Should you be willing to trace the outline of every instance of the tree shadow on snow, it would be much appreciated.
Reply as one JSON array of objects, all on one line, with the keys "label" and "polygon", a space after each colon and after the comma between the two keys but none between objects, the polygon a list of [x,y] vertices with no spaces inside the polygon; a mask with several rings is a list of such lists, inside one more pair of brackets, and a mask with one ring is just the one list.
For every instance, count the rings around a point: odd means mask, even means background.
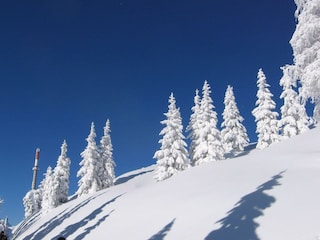
[{"label": "tree shadow on snow", "polygon": [[274,197],[264,193],[264,191],[273,189],[276,186],[280,185],[278,181],[282,177],[283,171],[278,174],[274,176],[268,181],[259,186],[256,191],[246,195],[237,203],[233,209],[229,211],[227,216],[224,218],[219,220],[217,223],[221,223],[222,225],[219,229],[215,230],[208,234],[205,240],[232,240],[236,239],[255,240],[260,240],[255,230],[258,228],[259,224],[254,221],[257,218],[263,215],[263,211],[271,206],[276,200]]},{"label": "tree shadow on snow", "polygon": [[252,150],[256,149],[256,147],[257,143],[252,143],[244,147],[244,151],[240,152],[230,152],[225,155],[225,157],[226,159],[231,158],[235,158],[248,155]]},{"label": "tree shadow on snow", "polygon": [[127,176],[119,178],[115,181],[115,185],[118,185],[126,182],[140,175],[142,175],[149,172],[151,172],[154,170],[147,170],[149,171],[145,171],[135,174],[134,174]]},{"label": "tree shadow on snow", "polygon": [[154,235],[150,238],[147,240],[163,240],[168,233],[171,229],[175,221],[175,219],[173,219],[170,223],[165,226],[164,227],[164,228],[160,230],[157,234]]},{"label": "tree shadow on snow", "polygon": [[[103,204],[99,207],[97,208],[87,216],[83,218],[78,222],[70,225],[63,230],[59,235],[53,238],[54,239],[58,239],[58,237],[62,236],[66,238],[66,239],[80,228],[86,225],[92,221],[96,219],[97,215],[103,212],[103,208],[108,205],[116,201],[120,196],[121,198],[122,194],[117,196],[109,201]],[[88,234],[95,228],[101,224],[106,218],[110,216],[110,214],[115,210],[112,210],[112,211],[100,218],[94,225],[89,227],[85,229],[83,233],[82,233],[73,240],[78,240],[82,239]]]}]

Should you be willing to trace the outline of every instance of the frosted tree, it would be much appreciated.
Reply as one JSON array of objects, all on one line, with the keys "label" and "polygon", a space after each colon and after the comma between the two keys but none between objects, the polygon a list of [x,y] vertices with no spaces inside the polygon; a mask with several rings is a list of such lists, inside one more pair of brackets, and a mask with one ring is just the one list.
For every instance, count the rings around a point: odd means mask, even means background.
[{"label": "frosted tree", "polygon": [[65,140],[64,141],[61,147],[61,153],[59,157],[58,158],[56,166],[54,169],[53,174],[53,187],[52,196],[54,203],[55,207],[63,203],[67,202],[68,198],[69,185],[70,167],[71,162],[70,158],[67,157],[67,144]]},{"label": "frosted tree", "polygon": [[35,208],[34,201],[34,197],[33,197],[35,190],[31,190],[27,192],[23,199],[24,210],[24,214],[25,218],[29,217],[30,216],[37,211]]},{"label": "frosted tree", "polygon": [[278,122],[277,118],[279,114],[275,111],[276,105],[272,99],[273,95],[269,89],[270,85],[267,82],[266,77],[262,69],[259,69],[257,79],[257,84],[258,90],[256,95],[257,97],[256,106],[253,110],[252,113],[255,118],[255,121],[257,125],[256,130],[257,135],[258,133],[258,139],[257,148],[262,149],[267,147],[271,144],[280,140]]},{"label": "frosted tree", "polygon": [[200,137],[199,132],[199,119],[200,105],[201,99],[199,95],[199,90],[197,89],[195,94],[194,101],[194,106],[191,108],[192,112],[189,123],[186,129],[187,133],[188,131],[189,133],[187,138],[191,140],[189,150],[189,154],[191,163],[195,162],[194,155],[195,150],[197,145],[200,141],[199,140]]},{"label": "frosted tree", "polygon": [[55,203],[53,197],[52,199],[53,193],[53,172],[51,167],[49,166],[47,169],[43,183],[41,184],[42,192],[42,198],[41,207],[42,211],[44,214],[48,212],[55,207]]},{"label": "frosted tree", "polygon": [[320,119],[320,46],[320,0],[295,0],[297,7],[295,14],[297,21],[296,29],[290,41],[293,50],[294,60],[294,64],[297,69],[297,78],[300,79],[302,87],[301,89],[301,93],[304,98],[310,98],[315,102],[314,117],[318,122]]},{"label": "frosted tree", "polygon": [[113,159],[113,147],[110,134],[111,131],[110,126],[110,121],[111,120],[107,119],[106,124],[104,128],[104,134],[100,141],[99,152],[99,159],[101,162],[103,167],[100,169],[100,173],[99,173],[102,185],[102,188],[106,188],[112,186],[113,186],[115,179],[115,174],[114,170],[115,166],[115,163]]},{"label": "frosted tree", "polygon": [[82,166],[77,173],[77,177],[80,177],[80,180],[78,182],[78,189],[75,193],[79,196],[95,192],[102,189],[102,185],[99,174],[100,170],[103,166],[99,160],[98,148],[95,140],[96,136],[94,123],[92,121],[90,133],[86,139],[87,145],[85,149],[81,154],[82,160],[79,165]]},{"label": "frosted tree", "polygon": [[37,212],[41,209],[41,205],[42,197],[40,196],[40,192],[41,191],[32,189],[33,190],[28,191],[24,197],[23,200],[24,210],[24,214],[25,218],[26,218]]},{"label": "frosted tree", "polygon": [[226,152],[231,152],[238,153],[243,151],[245,146],[248,146],[249,140],[245,126],[242,123],[244,119],[240,114],[239,110],[237,106],[232,86],[228,86],[225,94],[224,103],[225,107],[222,115],[223,117],[223,121],[221,125],[223,129],[222,129],[221,133],[222,139]]},{"label": "frosted tree", "polygon": [[202,93],[202,99],[201,99],[199,111],[197,119],[197,130],[196,130],[198,138],[194,140],[193,160],[192,165],[198,165],[205,162],[208,162],[225,159],[224,158],[225,151],[221,139],[221,134],[217,126],[218,121],[217,114],[214,110],[213,100],[210,96],[211,92],[210,87],[207,81],[205,81],[203,86]]},{"label": "frosted tree", "polygon": [[306,112],[305,105],[302,103],[298,94],[298,93],[293,89],[297,87],[297,82],[294,77],[294,70],[295,72],[294,66],[290,65],[285,66],[280,68],[283,72],[283,76],[280,80],[280,86],[282,86],[283,90],[280,96],[281,99],[283,99],[283,106],[280,108],[281,112],[281,118],[279,122],[281,133],[284,138],[289,138],[293,136],[297,135],[309,129],[309,119]]},{"label": "frosted tree", "polygon": [[189,159],[186,142],[184,140],[182,120],[179,108],[176,107],[176,101],[172,92],[169,98],[168,112],[163,114],[166,116],[166,119],[160,122],[165,126],[160,133],[163,137],[158,141],[161,145],[160,150],[156,151],[153,158],[157,159],[155,173],[155,178],[158,182],[166,179],[170,177],[176,173],[185,170],[189,165]]}]

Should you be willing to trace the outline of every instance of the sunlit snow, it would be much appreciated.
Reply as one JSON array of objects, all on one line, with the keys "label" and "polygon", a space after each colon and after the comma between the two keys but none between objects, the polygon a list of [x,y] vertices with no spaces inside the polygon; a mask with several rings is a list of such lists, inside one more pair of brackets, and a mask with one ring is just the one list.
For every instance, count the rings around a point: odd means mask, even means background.
[{"label": "sunlit snow", "polygon": [[154,180],[153,166],[133,171],[118,177],[115,186],[89,195],[84,195],[79,198],[71,197],[70,201],[54,209],[45,216],[36,214],[22,223],[15,230],[18,240],[41,239],[57,239],[60,235],[73,240],[97,239],[166,240],[186,239],[191,240],[205,239],[224,240],[246,239],[257,240],[318,240],[320,235],[320,128],[315,128],[300,135],[279,143],[275,143],[263,150],[256,150],[251,146],[240,156],[220,161],[202,164],[179,173],[164,181],[158,182]]}]

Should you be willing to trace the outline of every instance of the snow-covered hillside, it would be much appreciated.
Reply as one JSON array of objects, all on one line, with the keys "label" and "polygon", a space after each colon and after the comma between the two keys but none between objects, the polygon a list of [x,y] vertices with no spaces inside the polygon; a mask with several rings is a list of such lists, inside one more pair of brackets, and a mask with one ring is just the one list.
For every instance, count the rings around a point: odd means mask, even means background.
[{"label": "snow-covered hillside", "polygon": [[275,144],[264,150],[249,150],[241,156],[221,161],[203,164],[186,170],[162,182],[154,182],[153,166],[130,172],[119,177],[116,186],[93,194],[74,199],[44,215],[36,214],[16,228],[17,239],[22,240],[34,239],[38,240],[49,239],[57,239],[60,235],[72,240],[93,239],[106,239],[157,240],[162,239],[175,240],[180,239],[197,240],[201,239],[228,240],[259,240],[315,240],[320,238],[320,128],[316,128],[299,136]]}]

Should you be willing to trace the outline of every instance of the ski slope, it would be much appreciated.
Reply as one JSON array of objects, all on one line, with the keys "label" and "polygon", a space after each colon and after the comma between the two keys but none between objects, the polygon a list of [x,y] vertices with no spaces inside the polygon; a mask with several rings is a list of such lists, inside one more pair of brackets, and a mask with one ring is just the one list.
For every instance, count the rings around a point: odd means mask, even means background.
[{"label": "ski slope", "polygon": [[197,166],[175,175],[171,178],[161,182],[155,182],[153,178],[154,165],[127,173],[119,177],[114,187],[89,195],[78,198],[72,197],[70,201],[44,215],[37,213],[15,229],[17,240],[29,240],[57,239],[60,235],[73,240],[105,239],[156,240],[164,239],[169,240],[185,239],[190,240],[208,239],[221,240],[285,240],[316,240],[320,238],[320,128],[315,128],[299,136],[274,144],[268,148],[263,150],[250,149],[240,156]]}]

